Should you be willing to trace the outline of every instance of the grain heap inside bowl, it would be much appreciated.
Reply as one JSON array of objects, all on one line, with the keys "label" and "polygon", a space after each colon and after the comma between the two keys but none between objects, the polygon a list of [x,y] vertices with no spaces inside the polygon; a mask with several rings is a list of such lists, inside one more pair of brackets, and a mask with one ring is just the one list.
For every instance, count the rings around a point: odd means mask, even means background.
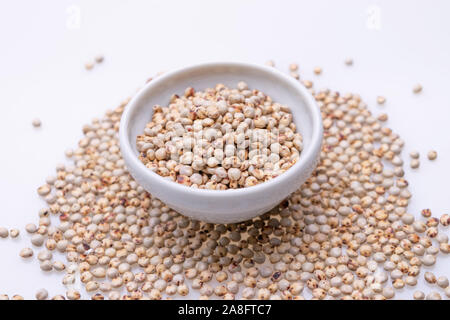
[{"label": "grain heap inside bowl", "polygon": [[248,187],[267,181],[280,175],[296,163],[302,150],[302,137],[293,121],[293,117],[288,107],[273,101],[269,96],[256,89],[251,90],[245,82],[239,82],[236,89],[231,89],[222,84],[218,84],[213,88],[209,88],[203,91],[196,91],[191,87],[187,88],[182,96],[173,95],[167,107],[155,105],[152,118],[144,130],[144,134],[137,136],[137,146],[140,160],[151,170],[164,177],[181,184],[197,188],[221,190]]}]

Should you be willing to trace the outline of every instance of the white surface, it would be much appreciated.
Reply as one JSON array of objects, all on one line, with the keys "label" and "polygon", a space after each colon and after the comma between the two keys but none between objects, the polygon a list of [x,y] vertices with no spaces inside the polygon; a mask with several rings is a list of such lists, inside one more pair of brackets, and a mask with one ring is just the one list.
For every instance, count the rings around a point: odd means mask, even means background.
[{"label": "white surface", "polygon": [[[300,188],[309,177],[317,165],[323,137],[323,127],[320,111],[314,98],[306,88],[293,78],[271,67],[244,63],[220,62],[222,63],[209,63],[191,66],[167,73],[148,83],[128,104],[122,116],[119,135],[121,152],[130,173],[143,188],[180,213],[197,220],[213,223],[233,223],[245,221],[270,211],[292,193]],[[138,158],[139,154],[136,147],[136,137],[142,134],[153,113],[152,106],[168,101],[174,93],[182,94],[187,87],[199,88],[210,88],[221,82],[233,89],[239,81],[243,81],[270,96],[274,101],[290,107],[296,125],[302,134],[304,147],[297,162],[286,172],[274,179],[250,188],[242,188],[234,190],[209,190],[192,188],[188,191],[187,187],[169,181],[148,169]]]},{"label": "white surface", "polygon": [[[81,136],[81,126],[130,95],[149,77],[157,72],[206,61],[228,60],[261,63],[273,58],[279,68],[286,71],[288,63],[299,62],[302,78],[315,80],[316,86],[360,93],[375,114],[387,112],[390,118],[388,124],[406,140],[404,158],[408,164],[407,153],[414,148],[421,152],[421,167],[414,172],[406,170],[413,196],[409,212],[418,215],[421,208],[429,207],[437,216],[449,210],[448,182],[450,178],[450,137],[449,133],[450,101],[448,86],[450,82],[450,39],[449,1],[370,1],[364,0],[342,1],[170,1],[75,1],[4,1],[0,1],[0,108],[2,112],[0,174],[1,205],[0,226],[21,227],[22,234],[18,240],[0,240],[0,292],[21,294],[30,299],[39,287],[46,287],[52,295],[65,292],[58,275],[41,273],[36,260],[24,264],[18,256],[19,250],[29,243],[23,227],[28,222],[37,220],[37,211],[43,205],[34,191],[64,158],[64,150],[75,145]],[[90,72],[84,70],[83,64],[99,52],[105,55],[105,61]],[[449,276],[450,258],[440,258],[434,270],[436,274]],[[428,149],[436,149],[439,154],[436,162],[429,162],[425,156]],[[424,85],[423,94],[415,95],[410,91],[417,81]],[[43,124],[41,129],[32,129],[31,122],[34,117],[41,117]],[[375,104],[376,95],[387,96],[386,106],[380,107]],[[320,77],[312,76],[312,70],[318,64],[325,70]],[[350,68],[342,63],[347,56],[355,58],[355,65]],[[412,292],[405,289],[398,297],[411,298]],[[76,28],[76,11],[80,9],[80,26]],[[432,289],[421,280],[421,287],[426,293]]]}]

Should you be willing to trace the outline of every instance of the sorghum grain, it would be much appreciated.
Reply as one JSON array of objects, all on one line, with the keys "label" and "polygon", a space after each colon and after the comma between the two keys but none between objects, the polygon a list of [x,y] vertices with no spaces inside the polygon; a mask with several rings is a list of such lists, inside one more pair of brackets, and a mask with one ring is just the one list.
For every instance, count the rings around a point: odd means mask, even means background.
[{"label": "sorghum grain", "polygon": [[[424,232],[434,233],[435,221],[415,221],[414,216],[407,213],[409,200],[408,183],[403,176],[403,163],[400,157],[404,141],[374,117],[357,94],[343,94],[329,90],[316,91],[310,81],[302,80],[314,96],[322,113],[325,134],[319,164],[306,183],[275,209],[253,220],[230,225],[214,225],[186,219],[144,191],[129,175],[120,154],[117,136],[121,113],[129,100],[83,128],[84,137],[68,159],[73,165],[58,165],[56,174],[37,191],[49,205],[40,212],[39,228],[29,228],[33,244],[41,246],[50,239],[55,241],[57,249],[65,254],[69,262],[63,284],[72,285],[79,276],[84,286],[97,287],[92,274],[105,276],[98,288],[107,292],[109,299],[166,299],[176,290],[181,296],[189,293],[185,272],[193,268],[192,277],[193,290],[199,291],[203,299],[217,295],[222,298],[303,299],[302,292],[308,289],[315,299],[330,297],[342,299],[389,299],[395,296],[395,288],[414,285],[423,265],[432,266],[436,261],[436,248]],[[180,172],[201,184],[204,177],[184,164]],[[403,279],[397,278],[390,288],[388,273],[375,267],[379,263],[395,277],[404,272]],[[80,299],[79,291],[72,289],[67,292],[68,299]],[[255,266],[256,257],[265,257],[264,268]],[[58,215],[59,221],[54,228],[49,218],[50,214]],[[443,252],[449,251],[447,242],[443,241],[438,248]],[[119,292],[123,286],[134,291],[121,296]],[[151,156],[162,158],[164,151],[155,152]],[[167,160],[164,165],[168,170],[175,164]],[[223,156],[236,150],[222,148]],[[223,280],[221,285],[212,280],[216,276]],[[208,132],[207,139],[214,139],[214,132]],[[231,181],[227,170],[222,179]],[[189,97],[196,92],[190,89],[185,92]],[[148,150],[152,146],[142,144],[142,150]],[[215,116],[216,109],[210,108],[210,115]],[[236,179],[238,174],[231,171],[231,178]],[[162,145],[157,139],[153,145]],[[106,269],[97,272],[99,266]]]},{"label": "sorghum grain", "polygon": [[236,89],[230,89],[221,84],[203,91],[196,91],[192,88],[187,88],[183,96],[174,95],[168,107],[154,106],[151,122],[147,124],[143,134],[137,137],[137,147],[140,153],[139,158],[149,169],[177,183],[198,188],[222,190],[232,188],[249,187],[274,178],[283,173],[296,163],[303,148],[302,136],[298,133],[289,107],[273,102],[271,98],[258,90],[250,90],[245,82],[239,82]]}]

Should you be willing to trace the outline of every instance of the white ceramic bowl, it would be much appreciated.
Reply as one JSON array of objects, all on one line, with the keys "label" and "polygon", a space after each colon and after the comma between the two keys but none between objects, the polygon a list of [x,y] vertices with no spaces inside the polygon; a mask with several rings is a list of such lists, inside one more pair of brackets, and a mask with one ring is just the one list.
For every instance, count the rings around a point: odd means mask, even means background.
[{"label": "white ceramic bowl", "polygon": [[[220,63],[207,63],[184,68],[163,75],[150,82],[134,96],[125,109],[120,124],[120,142],[121,152],[130,173],[144,189],[178,212],[194,219],[214,223],[233,223],[247,220],[269,211],[302,185],[316,167],[321,147],[323,131],[320,111],[309,91],[297,81],[273,68],[244,63],[222,62]],[[278,177],[252,187],[226,190],[209,190],[192,188],[167,180],[150,170],[139,160],[136,145],[136,136],[143,133],[146,124],[151,120],[154,104],[167,105],[173,93],[183,94],[186,87],[192,86],[197,90],[213,87],[219,82],[234,88],[239,81],[246,81],[250,88],[255,88],[271,96],[273,100],[290,107],[298,130],[303,136],[304,148],[297,163]]]}]

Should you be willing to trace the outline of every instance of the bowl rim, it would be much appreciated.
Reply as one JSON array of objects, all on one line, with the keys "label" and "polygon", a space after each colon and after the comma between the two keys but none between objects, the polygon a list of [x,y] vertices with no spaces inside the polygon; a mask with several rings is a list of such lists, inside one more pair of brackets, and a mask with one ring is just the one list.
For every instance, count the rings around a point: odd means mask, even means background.
[{"label": "bowl rim", "polygon": [[[314,98],[300,82],[276,69],[272,67],[243,62],[209,62],[205,63],[201,63],[177,69],[166,73],[154,79],[141,88],[128,103],[125,107],[120,121],[119,134],[120,149],[126,164],[133,166],[133,169],[143,176],[143,179],[152,181],[157,180],[158,182],[175,191],[182,192],[189,192],[193,195],[204,196],[234,197],[238,195],[247,195],[264,192],[272,190],[316,160],[317,154],[320,150],[323,136],[323,130],[321,112]],[[221,190],[212,190],[208,189],[192,188],[169,180],[148,169],[139,159],[134,152],[129,139],[128,130],[131,120],[130,118],[139,101],[144,97],[151,88],[178,75],[198,69],[212,68],[213,67],[233,67],[254,69],[270,74],[275,77],[281,78],[297,90],[303,98],[312,119],[312,132],[310,142],[307,148],[302,151],[298,160],[293,166],[278,176],[274,178],[254,186],[244,188]],[[126,154],[132,154],[128,158]],[[126,163],[130,160],[131,164]]]}]

